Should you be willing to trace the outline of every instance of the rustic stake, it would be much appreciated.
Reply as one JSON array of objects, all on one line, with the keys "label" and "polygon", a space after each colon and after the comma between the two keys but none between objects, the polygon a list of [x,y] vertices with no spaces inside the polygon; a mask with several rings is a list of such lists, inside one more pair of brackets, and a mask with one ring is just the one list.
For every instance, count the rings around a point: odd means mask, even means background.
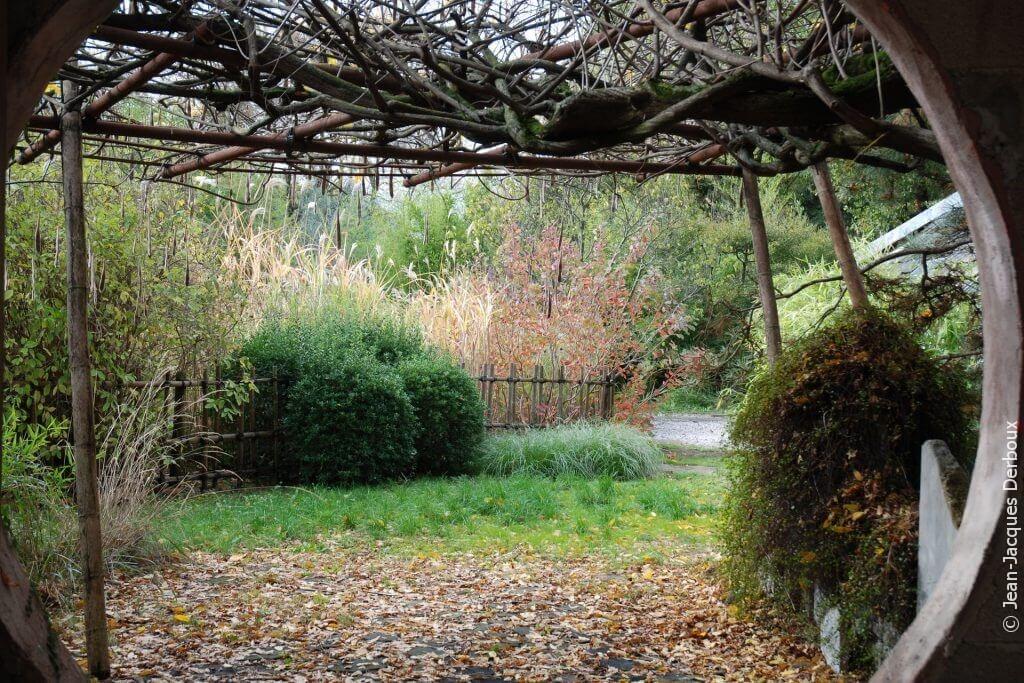
[{"label": "rustic stake", "polygon": [[757,178],[751,171],[743,169],[743,194],[748,213],[754,248],[754,252],[757,268],[757,279],[765,326],[766,356],[769,363],[774,363],[781,350],[781,333],[772,275],[767,235],[759,194]]},{"label": "rustic stake", "polygon": [[849,239],[848,233],[836,195],[827,163],[823,161],[812,166],[811,171],[831,239],[845,284],[847,288],[852,306],[858,310],[868,309],[869,302],[862,275],[857,264]]},{"label": "rustic stake", "polygon": [[[88,281],[84,207],[80,111],[68,110],[61,118],[62,167],[65,201],[65,215],[67,231],[68,269],[67,313],[68,317],[68,344],[71,381],[76,500],[78,509],[85,594],[85,616],[87,660],[90,673],[101,680],[109,677],[110,665],[105,607],[103,553],[99,508],[96,453],[88,339]],[[65,83],[65,94],[71,98],[74,87],[71,83]]]},{"label": "rustic stake", "polygon": [[507,412],[506,417],[507,426],[510,428],[515,424],[516,418],[516,367],[515,363],[510,363],[507,390],[508,401],[506,408]]},{"label": "rustic stake", "polygon": [[564,366],[559,365],[557,377],[557,423],[562,424],[565,420],[565,384],[566,382]]},{"label": "rustic stake", "polygon": [[274,469],[275,483],[280,484],[282,480],[280,469],[280,443],[282,438],[282,434],[280,416],[280,384],[278,371],[276,367],[273,372],[272,380],[273,400],[273,430],[274,434],[272,443],[273,465]]}]

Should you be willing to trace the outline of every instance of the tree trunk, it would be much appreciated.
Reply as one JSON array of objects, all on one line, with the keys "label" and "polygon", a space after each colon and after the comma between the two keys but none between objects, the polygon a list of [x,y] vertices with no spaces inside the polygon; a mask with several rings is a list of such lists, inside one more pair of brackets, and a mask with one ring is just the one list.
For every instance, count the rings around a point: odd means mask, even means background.
[{"label": "tree trunk", "polygon": [[[87,324],[88,282],[83,187],[82,176],[81,113],[77,110],[64,113],[61,120],[61,144],[68,254],[68,285],[67,298],[69,363],[71,376],[73,445],[75,466],[75,488],[81,539],[82,566],[85,594],[86,649],[90,674],[100,679],[109,678],[110,668],[105,608],[103,555],[98,496],[98,468],[96,460],[92,387]],[[73,91],[73,86],[66,81],[65,91]],[[65,92],[66,100],[72,92]]]},{"label": "tree trunk", "polygon": [[865,310],[870,306],[863,279],[851,247],[848,234],[839,204],[837,200],[827,163],[823,161],[814,165],[811,169],[815,185],[822,207],[829,233],[852,306],[857,310]]},{"label": "tree trunk", "polygon": [[757,272],[757,280],[764,321],[766,349],[766,356],[769,363],[773,365],[781,350],[781,333],[772,274],[766,230],[759,194],[757,177],[749,170],[743,169],[743,194],[750,222]]}]

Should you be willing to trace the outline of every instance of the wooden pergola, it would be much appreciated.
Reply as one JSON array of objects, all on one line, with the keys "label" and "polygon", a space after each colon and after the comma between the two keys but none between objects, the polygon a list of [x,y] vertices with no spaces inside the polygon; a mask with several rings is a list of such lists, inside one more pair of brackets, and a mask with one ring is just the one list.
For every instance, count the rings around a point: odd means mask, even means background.
[{"label": "wooden pergola", "polygon": [[81,183],[82,159],[95,158],[133,164],[154,182],[185,182],[189,173],[292,173],[333,181],[348,174],[402,180],[408,188],[441,178],[498,172],[589,176],[616,172],[644,179],[663,174],[741,176],[754,242],[769,361],[781,346],[765,229],[756,178],[811,168],[853,306],[868,305],[829,178],[827,159],[840,158],[901,172],[915,171],[924,160],[943,161],[934,132],[891,59],[843,3],[833,0],[687,0],[666,4],[643,0],[596,0],[585,4],[559,0],[355,0],[124,0],[98,25],[59,71],[56,82],[29,116],[16,159],[22,165],[54,153],[63,156],[69,258],[68,307],[77,498],[82,526],[89,669],[99,678],[109,675],[88,350],[86,232]]}]

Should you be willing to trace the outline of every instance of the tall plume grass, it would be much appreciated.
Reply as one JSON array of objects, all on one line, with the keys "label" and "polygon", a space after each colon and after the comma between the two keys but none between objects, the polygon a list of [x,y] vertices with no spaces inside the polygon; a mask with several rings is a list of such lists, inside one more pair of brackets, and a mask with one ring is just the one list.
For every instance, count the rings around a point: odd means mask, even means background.
[{"label": "tall plume grass", "polygon": [[468,272],[462,271],[446,279],[435,279],[425,282],[426,286],[407,297],[404,304],[405,318],[422,329],[426,339],[434,345],[447,350],[469,370],[474,371],[492,358],[490,333],[500,301],[499,295],[490,281]]},{"label": "tall plume grass", "polygon": [[[10,526],[12,538],[36,588],[49,601],[62,604],[75,595],[80,576],[79,533],[76,508],[72,494],[72,452],[67,440],[67,421],[53,421],[46,425],[23,424],[17,413],[9,410],[4,419],[4,519]],[[169,499],[153,493],[160,466],[182,451],[181,444],[170,438],[164,400],[157,386],[150,386],[118,404],[117,413],[97,439],[99,505],[105,562],[108,569],[132,567],[160,558],[164,550],[151,534],[155,521],[165,514]]]},{"label": "tall plume grass", "polygon": [[227,206],[216,219],[223,231],[227,247],[222,264],[223,276],[245,295],[243,306],[249,323],[257,323],[271,312],[300,313],[340,304],[343,298],[345,304],[364,312],[382,312],[392,306],[387,295],[388,283],[380,280],[376,270],[368,260],[353,258],[354,248],[338,248],[323,234],[315,245],[304,244],[299,233],[287,234],[286,228],[261,228],[252,215],[243,213],[237,207]]},{"label": "tall plume grass", "polygon": [[457,272],[444,279],[405,273],[412,278],[413,288],[406,290],[397,288],[392,278],[380,274],[395,270],[368,259],[355,257],[355,245],[339,247],[325,234],[314,244],[303,243],[302,236],[284,226],[277,228],[263,228],[255,219],[233,207],[225,207],[218,219],[228,247],[222,264],[224,275],[244,296],[243,335],[270,315],[304,315],[327,309],[344,309],[351,313],[392,317],[421,330],[429,343],[446,350],[471,369],[487,361],[490,353],[489,334],[497,303],[497,294],[488,280],[468,271]]}]

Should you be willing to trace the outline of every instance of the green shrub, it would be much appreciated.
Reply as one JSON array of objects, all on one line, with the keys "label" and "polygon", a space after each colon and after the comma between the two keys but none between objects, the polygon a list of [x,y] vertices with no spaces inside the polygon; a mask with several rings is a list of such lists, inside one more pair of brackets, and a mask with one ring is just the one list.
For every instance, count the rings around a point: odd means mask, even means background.
[{"label": "green shrub", "polygon": [[[245,342],[226,368],[226,376],[240,376],[241,368],[248,366],[255,377],[278,376],[279,400],[289,444],[301,444],[291,460],[286,450],[282,470],[305,482],[367,482],[413,475],[410,451],[416,423],[393,365],[426,353],[420,333],[384,316],[333,310],[269,319]],[[271,421],[274,408],[271,392],[262,392],[255,397],[257,420],[264,425]],[[250,457],[260,472],[270,472],[272,452],[265,448]],[[380,406],[373,404],[375,391],[380,393]],[[397,434],[392,443],[386,443],[388,434]]]},{"label": "green shrub", "polygon": [[291,389],[285,408],[284,425],[288,433],[288,440],[302,481],[324,483],[367,483],[413,475],[415,460],[413,438],[416,428],[415,416],[401,380],[395,371],[373,358],[351,352],[339,357],[321,357],[322,365],[307,370]]},{"label": "green shrub", "polygon": [[411,402],[417,424],[414,443],[417,455],[417,473],[434,475],[466,473],[484,434],[483,404],[474,382],[466,372],[445,358],[422,355],[405,361],[397,367],[404,384],[405,391]]},{"label": "green shrub", "polygon": [[43,424],[24,424],[22,415],[13,409],[7,409],[3,417],[3,444],[2,477],[5,499],[0,507],[3,522],[8,528],[14,546],[34,585],[47,598],[59,598],[59,591],[69,583],[76,558],[74,549],[77,531],[74,505],[69,494],[72,482],[72,472],[65,447],[67,431],[67,421],[52,419]]},{"label": "green shrub", "polygon": [[963,377],[926,354],[909,331],[881,314],[846,313],[833,324],[789,346],[774,365],[754,377],[732,427],[732,440],[741,449],[731,463],[724,527],[727,571],[735,592],[743,598],[757,595],[768,578],[782,604],[791,605],[805,601],[815,583],[834,595],[844,608],[844,647],[853,667],[870,668],[871,617],[882,617],[902,629],[914,616],[916,597],[916,508],[921,444],[927,439],[942,438],[969,468],[972,441],[969,416],[965,413]]},{"label": "green shrub", "polygon": [[485,473],[505,476],[523,474],[553,477],[566,475],[592,478],[606,475],[620,480],[646,478],[655,474],[662,459],[662,453],[654,441],[633,428],[616,424],[582,424],[491,436],[484,441],[478,463]]},{"label": "green shrub", "polygon": [[341,312],[332,310],[311,315],[284,319],[268,319],[241,347],[236,357],[248,358],[257,377],[270,377],[276,372],[282,381],[295,381],[306,369],[315,369],[337,357],[359,351],[389,366],[424,353],[424,343],[419,332],[385,316]]}]

